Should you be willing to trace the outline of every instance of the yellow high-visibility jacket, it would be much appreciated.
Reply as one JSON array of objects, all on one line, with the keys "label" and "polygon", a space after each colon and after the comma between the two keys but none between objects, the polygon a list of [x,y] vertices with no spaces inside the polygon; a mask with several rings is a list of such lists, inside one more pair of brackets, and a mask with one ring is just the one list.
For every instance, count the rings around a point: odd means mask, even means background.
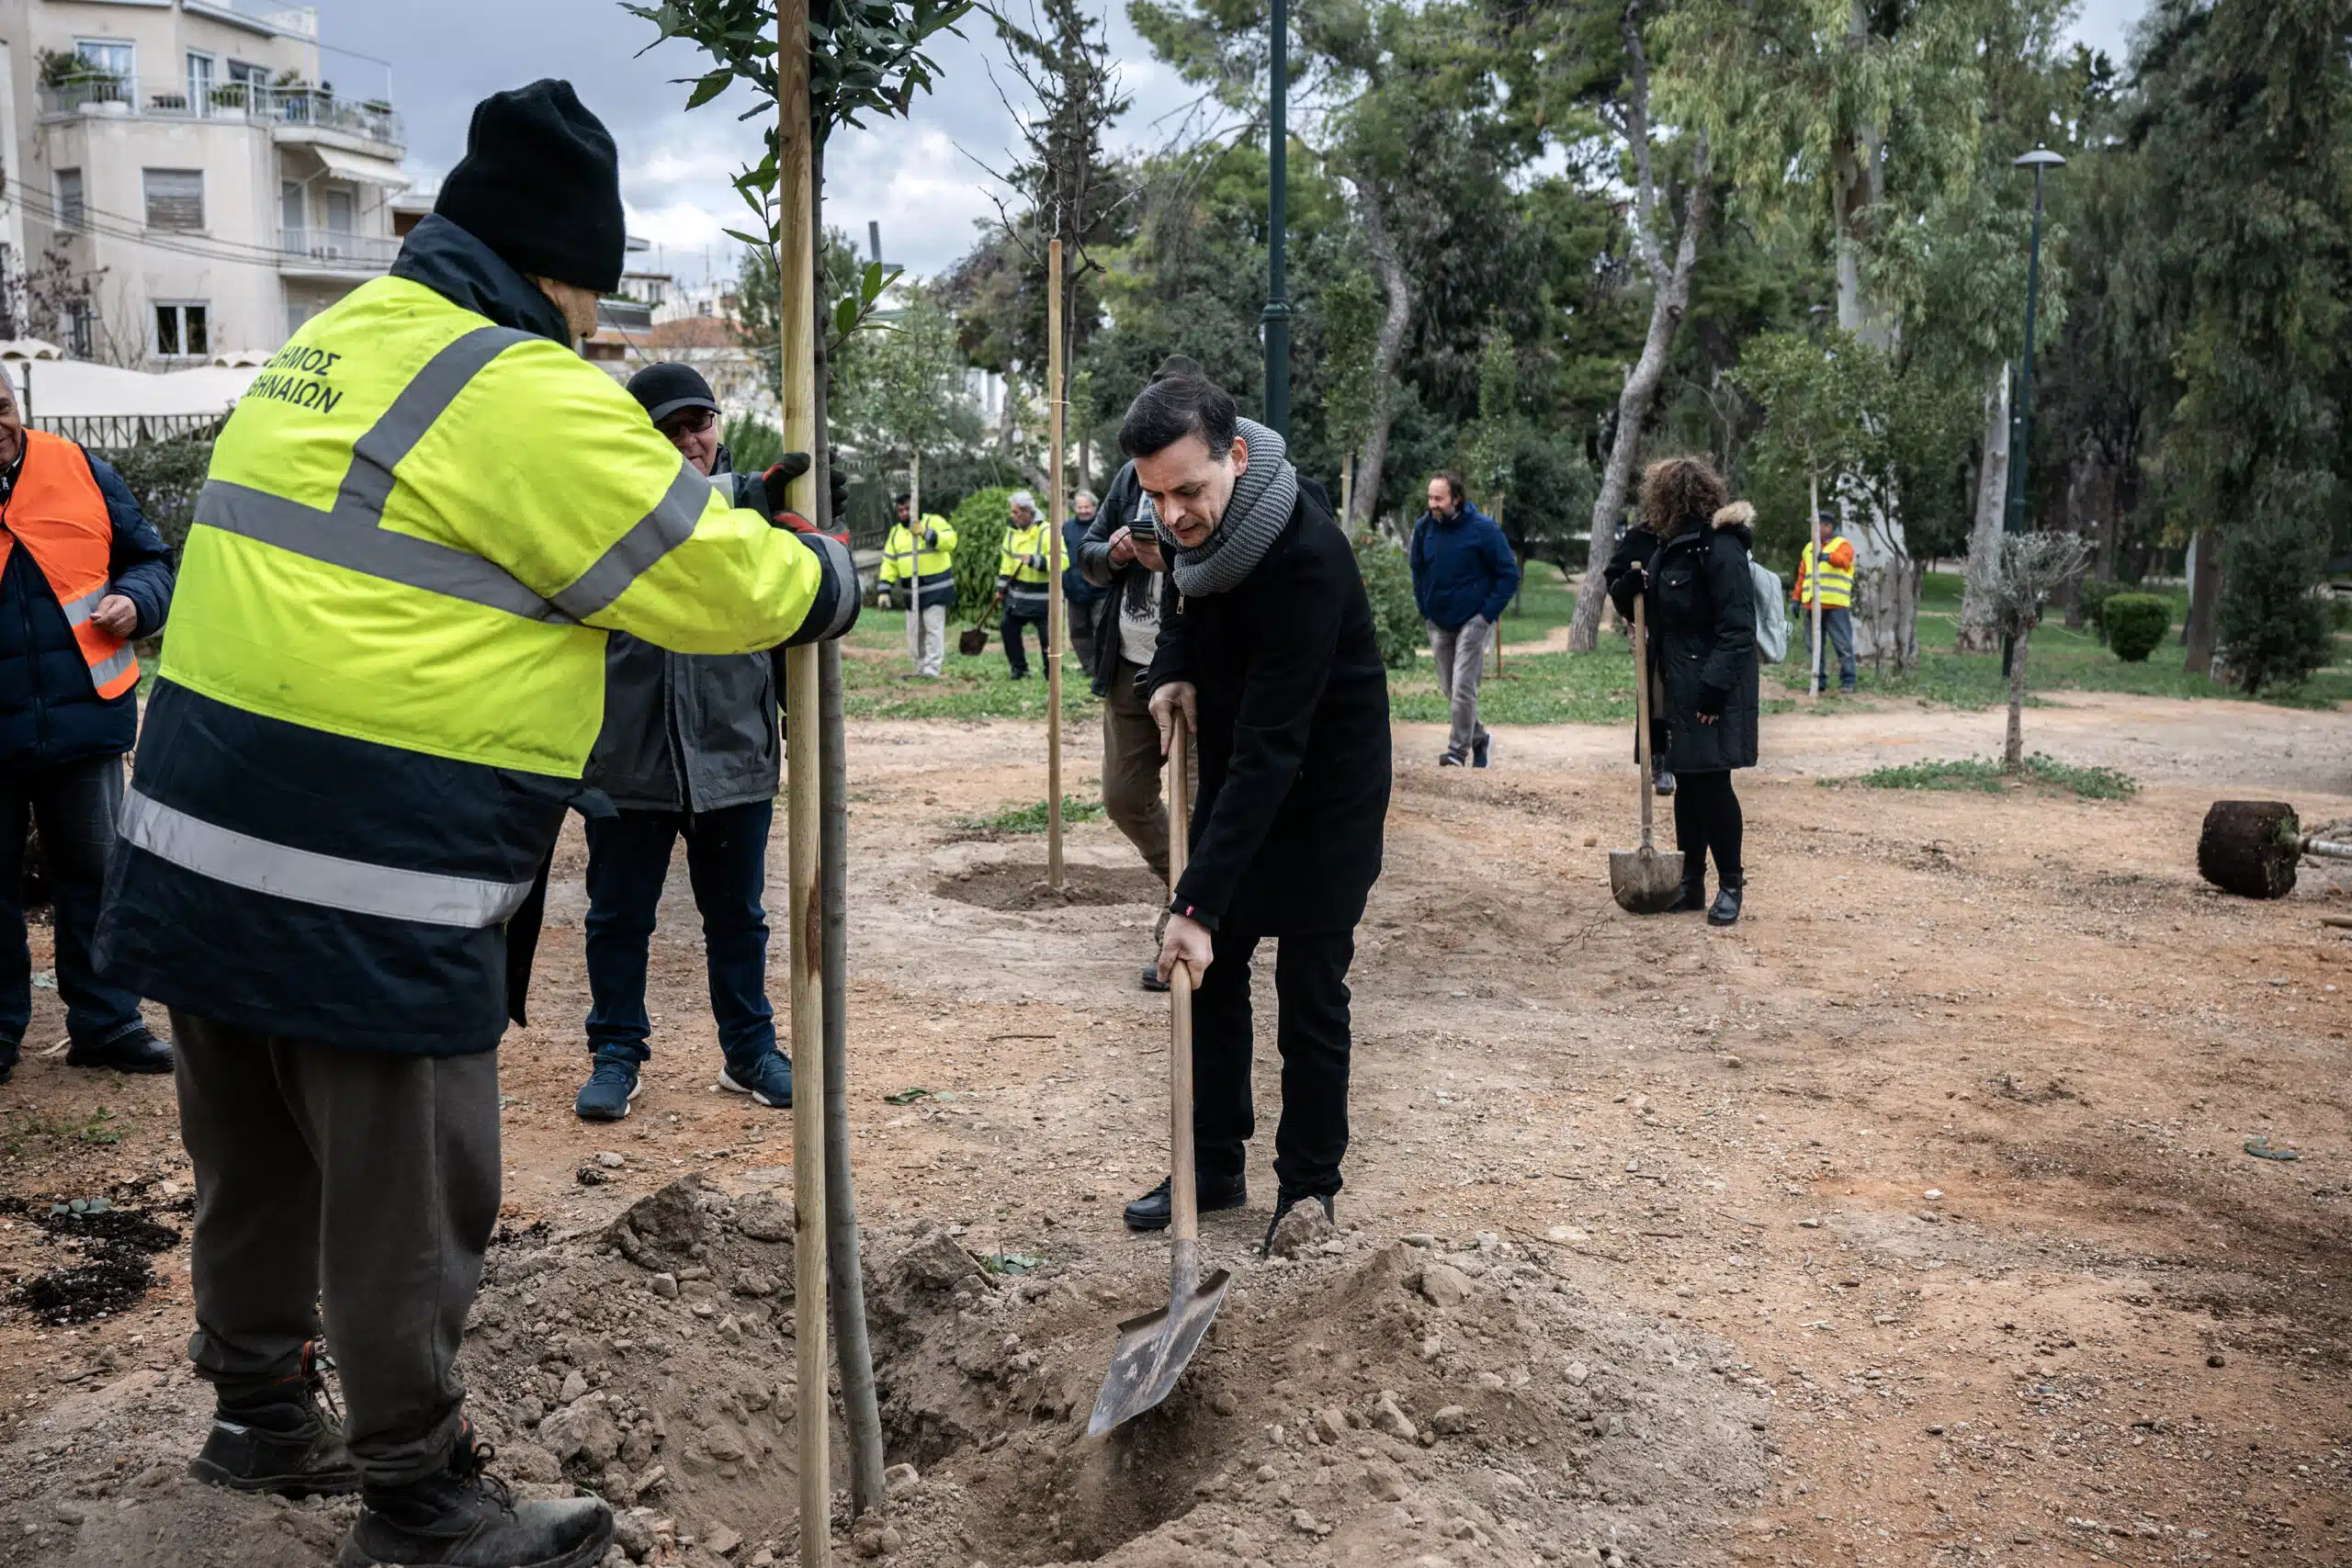
[{"label": "yellow high-visibility jacket", "polygon": [[1025,527],[1009,525],[1002,539],[999,570],[999,588],[1012,606],[1044,614],[1049,603],[1049,524],[1041,516]]},{"label": "yellow high-visibility jacket", "polygon": [[491,1049],[509,1012],[504,927],[531,897],[602,722],[608,627],[684,652],[732,654],[841,633],[857,610],[854,568],[837,541],[779,530],[687,466],[619,384],[566,347],[560,318],[541,294],[460,228],[436,218],[418,226],[394,269],[306,323],[255,379],[220,433],[183,555],[170,641],[149,706],[98,945],[114,971],[150,998],[259,1033],[437,1055]]},{"label": "yellow high-visibility jacket", "polygon": [[[946,519],[935,514],[924,514],[921,519],[924,537],[917,554],[912,530],[904,523],[895,525],[886,540],[879,581],[884,583],[908,582],[917,570],[922,578],[922,598],[924,607],[953,603],[956,596],[953,558],[958,535]],[[894,592],[894,600],[905,597]]]},{"label": "yellow high-visibility jacket", "polygon": [[[1820,573],[1820,602],[1825,608],[1850,607],[1853,600],[1855,548],[1842,535],[1833,535],[1828,544]],[[1812,603],[1811,581],[1815,560],[1815,546],[1810,542],[1804,547],[1792,596],[1793,603],[1809,608]]]}]

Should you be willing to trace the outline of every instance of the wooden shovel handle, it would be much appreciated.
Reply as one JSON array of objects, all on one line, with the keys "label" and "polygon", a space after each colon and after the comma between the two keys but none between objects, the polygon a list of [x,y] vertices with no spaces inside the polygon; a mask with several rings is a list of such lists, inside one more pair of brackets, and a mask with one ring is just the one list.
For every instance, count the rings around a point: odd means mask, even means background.
[{"label": "wooden shovel handle", "polygon": [[1633,646],[1636,690],[1638,790],[1641,828],[1641,846],[1645,851],[1653,848],[1653,799],[1650,736],[1650,673],[1647,666],[1645,605],[1647,583],[1637,595],[1634,615]]},{"label": "wooden shovel handle", "polygon": [[[1171,1031],[1170,1055],[1171,1156],[1170,1164],[1172,1239],[1187,1244],[1197,1237],[1197,1205],[1193,1122],[1193,1095],[1192,983],[1189,968],[1179,963],[1170,974]],[[1189,843],[1189,732],[1181,705],[1176,714],[1169,756],[1170,846],[1170,899],[1186,867]]]}]

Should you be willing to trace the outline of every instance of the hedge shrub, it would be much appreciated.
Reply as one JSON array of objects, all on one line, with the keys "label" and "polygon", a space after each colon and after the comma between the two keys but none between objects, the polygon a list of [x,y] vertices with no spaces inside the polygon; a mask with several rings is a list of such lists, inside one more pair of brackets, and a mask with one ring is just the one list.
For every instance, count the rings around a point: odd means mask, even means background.
[{"label": "hedge shrub", "polygon": [[2120,660],[2128,662],[2144,661],[2162,642],[2170,627],[2170,603],[2163,597],[2143,593],[2121,592],[2107,596],[2101,608],[2107,640]]},{"label": "hedge shrub", "polygon": [[1372,607],[1377,645],[1385,666],[1392,670],[1410,668],[1425,638],[1424,626],[1414,593],[1409,563],[1405,551],[1376,533],[1368,530],[1357,537],[1354,547]]},{"label": "hedge shrub", "polygon": [[1010,487],[990,487],[968,493],[949,519],[958,537],[953,559],[957,587],[956,616],[967,624],[982,613],[993,594],[1009,513]]},{"label": "hedge shrub", "polygon": [[2108,640],[2108,629],[2105,618],[2105,605],[2116,595],[2132,592],[2128,585],[2112,580],[2101,580],[2086,576],[2077,586],[2077,594],[2086,623],[2102,644]]}]

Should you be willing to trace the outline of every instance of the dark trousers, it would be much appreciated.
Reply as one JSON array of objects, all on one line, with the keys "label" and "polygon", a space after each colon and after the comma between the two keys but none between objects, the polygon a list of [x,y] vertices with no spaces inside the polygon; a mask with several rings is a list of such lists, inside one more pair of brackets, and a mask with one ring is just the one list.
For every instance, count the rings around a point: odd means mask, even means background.
[{"label": "dark trousers", "polygon": [[1035,626],[1039,656],[1042,662],[1047,651],[1048,611],[1044,606],[1032,611],[1015,609],[1012,601],[1008,600],[1001,618],[1001,632],[1009,669],[1013,679],[1026,678],[1029,667],[1022,627]]},{"label": "dark trousers", "polygon": [[259,1036],[175,1010],[172,1013],[182,1141],[192,1161],[197,1196],[190,1259],[197,1330],[188,1346],[197,1371],[228,1396],[298,1373],[305,1343],[324,1332],[340,1368],[347,1444],[368,1486],[399,1485],[441,1468],[458,1437],[464,1390],[454,1366],[499,1208],[502,1175],[496,1053],[437,1058]]},{"label": "dark trousers", "polygon": [[30,967],[22,884],[28,822],[40,829],[43,874],[53,908],[55,975],[70,1036],[76,1044],[101,1045],[141,1027],[138,994],[100,977],[90,953],[109,858],[115,845],[124,788],[122,758],[109,754],[51,767],[0,769],[0,1055],[12,1060],[31,1018]]},{"label": "dark trousers", "polygon": [[[1093,635],[1093,605],[1068,604],[1066,608],[1066,624],[1069,627],[1071,650],[1075,656],[1078,672],[1083,675],[1090,674],[1094,667],[1096,654]],[[1069,678],[1071,671],[1065,670],[1065,680]]]},{"label": "dark trousers", "polygon": [[587,821],[589,907],[584,944],[593,999],[585,1028],[592,1051],[620,1050],[639,1063],[648,1058],[650,1026],[645,1002],[650,944],[675,840],[684,836],[691,888],[702,919],[712,1009],[724,1055],[730,1063],[752,1060],[775,1048],[775,1032],[765,980],[769,931],[763,903],[773,801],[757,801],[702,813],[628,810]]},{"label": "dark trousers", "polygon": [[[1281,936],[1274,969],[1283,1091],[1273,1169],[1284,1194],[1329,1195],[1341,1189],[1341,1162],[1348,1142],[1347,1103],[1351,1051],[1351,993],[1345,979],[1353,956],[1353,930],[1340,933]],[[1194,1136],[1198,1172],[1203,1179],[1226,1181],[1243,1175],[1246,1141],[1253,1135],[1251,961],[1261,937],[1221,930],[1213,939],[1214,957],[1193,1002]]]},{"label": "dark trousers", "polygon": [[1744,887],[1742,858],[1744,819],[1729,770],[1677,773],[1674,815],[1678,846],[1685,855],[1684,875],[1693,885],[1703,880],[1707,855],[1712,851],[1721,886]]},{"label": "dark trousers", "polygon": [[[1856,691],[1858,679],[1851,612],[1847,606],[1822,606],[1824,639],[1829,651],[1836,653],[1840,690],[1849,693]],[[1796,612],[1804,625],[1809,669],[1820,669],[1823,687],[1826,688],[1826,658],[1813,651],[1812,605],[1800,603]]]}]

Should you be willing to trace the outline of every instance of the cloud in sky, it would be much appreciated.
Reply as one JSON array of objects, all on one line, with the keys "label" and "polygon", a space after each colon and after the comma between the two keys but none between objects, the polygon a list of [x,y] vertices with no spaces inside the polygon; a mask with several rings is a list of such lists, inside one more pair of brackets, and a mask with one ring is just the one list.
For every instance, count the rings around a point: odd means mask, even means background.
[{"label": "cloud in sky", "polygon": [[[668,268],[691,280],[704,275],[706,249],[713,270],[731,276],[736,245],[722,230],[750,226],[729,175],[758,152],[758,128],[735,118],[745,106],[739,93],[687,114],[676,78],[699,73],[704,57],[679,42],[641,53],[653,29],[609,0],[317,0],[327,77],[346,92],[380,90],[389,61],[390,96],[407,122],[411,166],[429,177],[446,171],[461,155],[470,107],[486,94],[547,75],[567,77],[612,130],[620,148],[631,231],[658,243]],[[933,51],[943,70],[938,90],[916,100],[908,120],[882,120],[837,135],[828,151],[827,220],[864,243],[868,220],[880,221],[886,258],[925,275],[941,271],[972,246],[976,222],[993,214],[987,172],[1008,163],[1016,126],[998,90],[1016,87],[991,26],[978,17]],[[1153,121],[1190,96],[1169,70],[1154,62],[1127,20],[1123,0],[1108,0],[1106,29],[1135,106],[1114,133],[1115,143],[1134,148],[1158,140]],[[2143,0],[2085,0],[2070,32],[2121,61]]]}]

